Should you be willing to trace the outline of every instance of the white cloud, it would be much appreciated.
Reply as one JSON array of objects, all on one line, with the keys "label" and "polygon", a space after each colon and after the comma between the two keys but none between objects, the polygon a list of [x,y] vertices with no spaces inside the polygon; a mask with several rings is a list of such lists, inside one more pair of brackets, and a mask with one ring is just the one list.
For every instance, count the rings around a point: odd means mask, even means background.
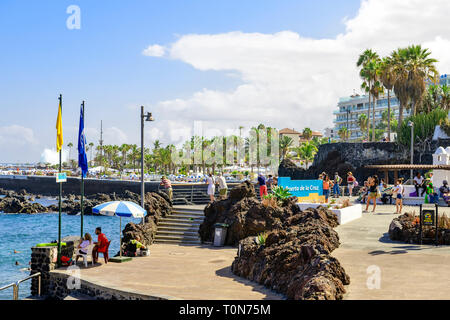
[{"label": "white cloud", "polygon": [[[0,145],[35,145],[39,142],[35,137],[32,129],[28,128],[18,125],[12,125],[10,126],[0,127]],[[56,144],[56,137],[55,142]]]},{"label": "white cloud", "polygon": [[250,126],[261,122],[278,128],[287,127],[300,129],[306,126],[319,130],[332,125],[333,116],[332,112],[336,107],[339,97],[349,95],[360,88],[360,81],[355,64],[359,54],[366,48],[373,48],[382,55],[388,54],[399,47],[414,44],[422,44],[432,50],[433,56],[439,60],[438,67],[442,73],[450,72],[450,25],[446,23],[450,10],[450,2],[446,0],[370,0],[362,2],[357,15],[353,18],[344,20],[346,31],[331,39],[311,39],[291,31],[283,31],[272,34],[233,32],[218,34],[190,34],[182,36],[165,50],[170,58],[180,60],[201,71],[212,70],[241,75],[242,84],[230,91],[204,89],[194,93],[189,98],[163,101],[156,104],[154,114],[160,119],[173,119],[172,126],[162,125],[160,130],[169,130],[172,140],[182,130],[192,128],[194,120],[201,120],[215,129],[234,129],[241,125]]},{"label": "white cloud", "polygon": [[162,46],[155,44],[156,45],[151,45],[147,47],[147,48],[143,50],[142,54],[146,56],[161,57],[165,54],[165,48]]},{"label": "white cloud", "polygon": [[[49,149],[47,148],[42,152],[40,162],[45,163],[49,163],[52,165],[59,164],[59,153],[55,150],[57,149]],[[62,162],[66,162],[68,159],[68,152],[67,150],[63,148],[62,151]]]},{"label": "white cloud", "polygon": [[116,127],[105,128],[104,131],[103,136],[104,144],[109,144],[120,145],[124,143],[128,143],[128,138],[126,134],[120,129]]}]

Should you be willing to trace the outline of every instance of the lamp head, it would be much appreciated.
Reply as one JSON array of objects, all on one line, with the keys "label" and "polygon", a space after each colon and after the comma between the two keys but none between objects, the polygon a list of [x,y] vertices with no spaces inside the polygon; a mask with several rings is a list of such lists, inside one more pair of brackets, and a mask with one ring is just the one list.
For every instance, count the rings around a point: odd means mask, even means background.
[{"label": "lamp head", "polygon": [[408,121],[408,126],[411,127],[415,124],[411,121]]},{"label": "lamp head", "polygon": [[145,117],[145,121],[154,121],[154,119],[152,115],[152,113],[147,113]]}]

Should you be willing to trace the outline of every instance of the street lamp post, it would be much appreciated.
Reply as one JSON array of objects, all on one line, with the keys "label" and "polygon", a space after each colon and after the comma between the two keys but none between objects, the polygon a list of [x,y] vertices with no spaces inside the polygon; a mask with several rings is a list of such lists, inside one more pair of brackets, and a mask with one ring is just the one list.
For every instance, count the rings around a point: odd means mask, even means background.
[{"label": "street lamp post", "polygon": [[[144,206],[145,193],[144,172],[144,121],[154,121],[154,118],[152,117],[152,113],[150,113],[144,114],[144,106],[141,106],[141,204],[142,208],[146,208]],[[143,224],[144,219],[143,217],[142,222]]]},{"label": "street lamp post", "polygon": [[[414,142],[414,124],[411,120],[410,122],[409,120],[408,125],[411,129],[411,151],[410,149],[411,155],[410,154],[411,159],[410,161],[412,166],[413,162]],[[413,176],[413,169],[411,169],[410,172],[410,178],[412,182]]]}]

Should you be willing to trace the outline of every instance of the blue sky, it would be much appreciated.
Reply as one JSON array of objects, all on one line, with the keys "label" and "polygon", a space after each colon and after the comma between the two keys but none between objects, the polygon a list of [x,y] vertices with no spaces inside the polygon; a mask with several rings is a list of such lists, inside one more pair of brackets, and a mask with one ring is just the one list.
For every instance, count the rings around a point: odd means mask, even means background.
[{"label": "blue sky", "polygon": [[[80,100],[86,100],[87,140],[97,142],[100,119],[104,122],[107,143],[139,143],[138,106],[143,104],[155,114],[155,128],[146,139],[147,144],[159,137],[165,144],[173,141],[164,131],[166,126],[183,126],[178,121],[198,111],[211,112],[205,105],[215,102],[224,117],[240,110],[249,102],[236,97],[249,84],[254,89],[270,83],[262,92],[270,91],[277,85],[284,90],[275,90],[282,100],[273,111],[273,96],[264,106],[262,95],[251,98],[252,112],[231,118],[226,125],[238,127],[240,118],[243,123],[264,122],[277,127],[300,127],[318,123],[311,110],[321,110],[326,120],[313,129],[321,130],[326,125],[332,125],[332,112],[339,97],[359,87],[357,74],[353,69],[357,51],[373,46],[385,53],[404,43],[427,43],[447,73],[450,66],[446,57],[448,39],[446,26],[435,27],[433,21],[444,20],[449,10],[448,2],[438,0],[432,4],[414,5],[407,1],[367,0],[362,7],[359,0],[283,1],[245,0],[208,1],[204,0],[178,1],[60,0],[48,1],[1,0],[0,5],[0,40],[2,44],[0,55],[0,146],[2,150],[0,162],[17,161],[39,161],[44,148],[54,148],[57,96],[63,93],[65,142],[76,142]],[[291,46],[298,46],[299,61],[304,60],[300,70],[310,63],[318,73],[296,79],[286,73],[296,63],[287,59],[283,65],[284,55],[278,54],[284,49],[289,57]],[[266,75],[260,75],[251,63],[259,58],[253,48],[261,45],[262,68],[273,63],[280,63],[280,72],[268,80]],[[81,30],[69,30],[66,26],[68,5],[78,5],[81,10]],[[166,49],[165,57],[151,57],[141,54],[145,48],[156,43]],[[231,43],[217,51],[208,49],[223,34]],[[233,55],[234,44],[249,40],[249,45],[242,48],[242,59]],[[282,97],[285,88],[294,94]],[[277,116],[285,110],[288,114],[285,119]],[[332,76],[332,91],[326,82]],[[287,88],[298,81],[298,88]],[[199,35],[199,39],[188,38],[192,34]],[[339,58],[330,62],[329,54]],[[257,110],[267,110],[263,117]],[[291,109],[299,114],[292,118]],[[421,16],[420,24],[413,18]],[[295,96],[294,92],[301,92],[302,96]],[[317,87],[308,87],[312,81]],[[204,97],[213,95],[209,101]],[[303,117],[302,112],[312,117]],[[212,120],[217,115],[210,113]]]},{"label": "blue sky", "polygon": [[[291,30],[306,36],[318,38],[332,37],[344,30],[343,17],[354,15],[359,6],[359,1],[260,1],[205,1],[137,1],[101,0],[41,1],[1,0],[0,5],[0,39],[3,45],[0,54],[0,85],[2,96],[0,104],[0,128],[15,125],[30,128],[36,141],[18,148],[11,143],[3,142],[2,148],[8,151],[0,155],[0,161],[38,161],[43,148],[52,148],[58,94],[63,93],[65,140],[75,142],[80,100],[86,100],[86,127],[97,128],[102,118],[106,127],[116,127],[126,132],[130,142],[138,143],[138,111],[126,107],[132,105],[149,104],[169,99],[184,98],[205,87],[215,90],[230,90],[241,82],[239,78],[226,76],[224,72],[212,71],[200,71],[183,62],[169,59],[153,59],[140,54],[151,43],[172,43],[184,34],[214,34],[234,31],[268,33]],[[74,4],[81,8],[81,30],[70,30],[66,27],[67,7]],[[99,140],[88,136],[88,140]],[[23,147],[29,151],[23,154]]]}]

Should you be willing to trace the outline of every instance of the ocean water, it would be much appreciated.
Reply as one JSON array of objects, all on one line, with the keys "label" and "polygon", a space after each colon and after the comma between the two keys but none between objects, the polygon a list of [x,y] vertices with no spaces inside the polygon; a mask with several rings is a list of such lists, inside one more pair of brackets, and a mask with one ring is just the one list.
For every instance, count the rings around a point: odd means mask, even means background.
[{"label": "ocean water", "polygon": [[[31,259],[31,247],[39,243],[46,243],[58,239],[58,214],[52,213],[27,215],[29,214],[4,214],[0,213],[0,287],[15,282],[28,276],[30,272],[24,269],[29,267],[29,263]],[[96,216],[84,216],[84,232],[88,232],[93,236],[93,240],[98,241],[95,232],[95,228],[99,226],[102,227],[102,231],[111,242],[109,250],[110,257],[118,253],[120,240],[119,236],[120,228],[120,222],[118,217]],[[80,216],[73,216],[62,214],[62,237],[72,235],[80,235]],[[30,295],[30,280],[21,284],[19,293],[21,299]],[[0,291],[0,300],[12,300],[12,288]],[[122,218],[122,228],[130,221],[139,223],[141,219],[126,218]],[[56,200],[40,199],[37,201],[45,205],[52,205]],[[21,252],[15,254],[14,250]],[[16,260],[20,265],[15,265]]]}]

